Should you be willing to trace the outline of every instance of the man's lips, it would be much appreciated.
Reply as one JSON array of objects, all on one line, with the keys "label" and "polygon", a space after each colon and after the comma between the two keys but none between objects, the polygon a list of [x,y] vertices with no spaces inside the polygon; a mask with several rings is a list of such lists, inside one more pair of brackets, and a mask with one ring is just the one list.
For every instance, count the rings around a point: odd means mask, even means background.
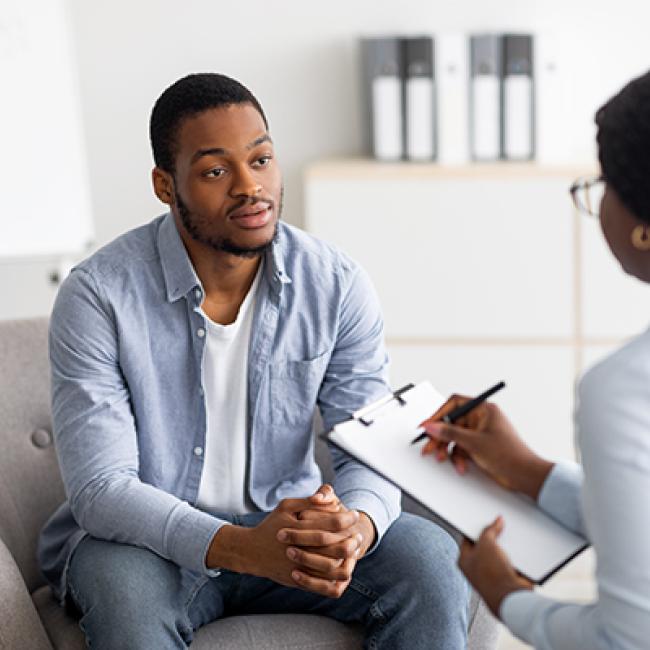
[{"label": "man's lips", "polygon": [[273,210],[269,204],[260,202],[255,204],[239,208],[231,213],[229,218],[237,223],[240,227],[253,229],[266,226],[272,219]]}]

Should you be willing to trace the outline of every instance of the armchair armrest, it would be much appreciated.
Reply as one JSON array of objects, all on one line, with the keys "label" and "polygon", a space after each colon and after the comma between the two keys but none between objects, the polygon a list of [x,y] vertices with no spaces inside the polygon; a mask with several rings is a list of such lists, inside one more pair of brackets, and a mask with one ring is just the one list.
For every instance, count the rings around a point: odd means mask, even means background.
[{"label": "armchair armrest", "polygon": [[16,648],[29,648],[35,650],[53,650],[20,572],[11,554],[0,538],[0,650],[10,650]]}]

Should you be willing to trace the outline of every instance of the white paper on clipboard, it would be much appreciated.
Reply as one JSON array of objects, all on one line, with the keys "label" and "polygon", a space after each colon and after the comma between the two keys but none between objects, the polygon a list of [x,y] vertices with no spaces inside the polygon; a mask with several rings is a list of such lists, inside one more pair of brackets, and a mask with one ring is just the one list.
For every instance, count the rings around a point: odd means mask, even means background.
[{"label": "white paper on clipboard", "polygon": [[395,484],[466,537],[475,541],[483,529],[501,514],[506,524],[498,541],[519,572],[537,584],[541,584],[560,568],[588,546],[586,540],[567,529],[539,509],[534,502],[525,496],[508,491],[498,485],[471,463],[466,475],[459,475],[449,462],[439,463],[431,456],[423,457],[420,452],[423,444],[411,445],[411,441],[419,432],[418,426],[446,401],[427,381],[405,388],[356,413],[353,418],[337,425],[324,437]]}]

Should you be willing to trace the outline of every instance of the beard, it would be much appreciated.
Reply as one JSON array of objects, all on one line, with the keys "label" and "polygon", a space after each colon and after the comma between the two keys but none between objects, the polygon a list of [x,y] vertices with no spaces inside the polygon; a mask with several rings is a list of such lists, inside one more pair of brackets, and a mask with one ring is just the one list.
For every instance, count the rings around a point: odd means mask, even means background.
[{"label": "beard", "polygon": [[[229,238],[212,235],[206,227],[206,220],[191,212],[176,189],[175,192],[175,201],[182,224],[188,233],[194,240],[210,247],[215,251],[224,252],[244,258],[252,258],[260,256],[270,249],[277,239],[279,230],[279,222],[281,217],[283,202],[283,189],[282,187],[275,226],[273,234],[267,241],[259,245],[252,247],[241,246]],[[242,203],[238,208],[246,204]]]}]

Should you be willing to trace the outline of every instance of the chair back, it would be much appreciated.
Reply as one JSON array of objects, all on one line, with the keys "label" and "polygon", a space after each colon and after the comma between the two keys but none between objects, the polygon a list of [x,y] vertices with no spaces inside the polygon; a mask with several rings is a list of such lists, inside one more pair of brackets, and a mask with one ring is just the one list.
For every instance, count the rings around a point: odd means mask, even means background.
[{"label": "chair back", "polygon": [[63,486],[53,443],[50,404],[50,376],[47,349],[47,318],[24,320],[0,321],[0,536],[14,558],[31,593],[45,582],[38,568],[36,557],[37,540],[41,529],[47,519],[65,498]]}]

